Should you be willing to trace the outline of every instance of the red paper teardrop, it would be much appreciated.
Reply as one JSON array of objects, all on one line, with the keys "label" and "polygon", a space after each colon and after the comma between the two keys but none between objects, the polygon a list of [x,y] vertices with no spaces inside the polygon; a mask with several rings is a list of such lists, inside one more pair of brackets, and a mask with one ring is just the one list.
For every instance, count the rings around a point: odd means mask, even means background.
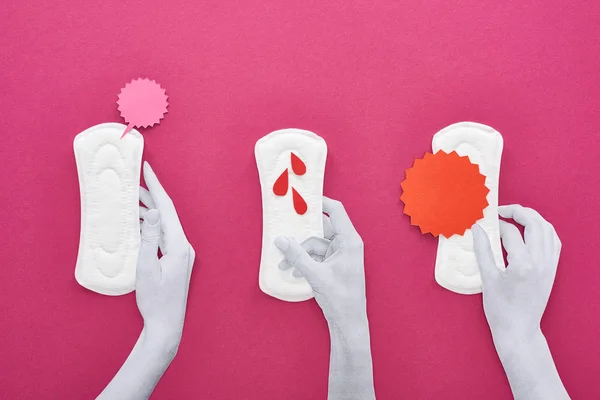
[{"label": "red paper teardrop", "polygon": [[287,194],[288,188],[288,169],[285,169],[275,182],[273,186],[273,193],[278,196],[284,196]]},{"label": "red paper teardrop", "polygon": [[297,156],[292,152],[291,155],[291,163],[293,172],[297,175],[302,175],[306,173],[306,166],[304,162]]},{"label": "red paper teardrop", "polygon": [[294,208],[296,212],[300,215],[304,215],[306,213],[307,209],[307,204],[301,195],[292,187],[293,201]]}]

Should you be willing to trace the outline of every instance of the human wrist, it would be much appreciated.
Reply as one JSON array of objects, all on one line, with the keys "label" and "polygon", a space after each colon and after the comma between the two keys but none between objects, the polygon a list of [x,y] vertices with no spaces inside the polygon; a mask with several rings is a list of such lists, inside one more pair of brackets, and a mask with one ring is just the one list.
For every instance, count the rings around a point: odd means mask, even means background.
[{"label": "human wrist", "polygon": [[508,378],[514,398],[518,400],[535,398],[546,399],[570,399],[561,381],[545,337],[538,325],[536,329],[516,331],[511,335],[502,334],[494,336],[494,342],[499,357]]},{"label": "human wrist", "polygon": [[364,348],[370,349],[370,334],[368,320],[366,313],[354,312],[349,314],[345,314],[344,317],[333,320],[327,320],[332,341],[341,341],[353,348],[359,349]]},{"label": "human wrist", "polygon": [[143,346],[145,351],[170,362],[176,356],[181,339],[181,332],[172,330],[157,329],[151,326],[144,326],[141,338],[143,338]]},{"label": "human wrist", "polygon": [[539,349],[547,349],[547,342],[539,326],[531,329],[514,329],[511,331],[501,331],[496,333],[492,332],[493,341],[499,358],[505,369],[510,365],[519,364],[523,361],[530,365],[529,359],[534,359],[538,357]]},{"label": "human wrist", "polygon": [[520,352],[522,348],[530,346],[535,343],[545,340],[545,338],[541,330],[541,328],[538,323],[537,325],[527,327],[517,326],[503,327],[490,325],[493,340],[497,348],[509,354],[513,352]]},{"label": "human wrist", "polygon": [[327,312],[324,311],[324,315],[329,325],[334,325],[342,329],[346,329],[347,326],[368,326],[368,322],[366,310],[366,306],[363,304],[347,301],[349,302],[344,302],[337,307],[334,307],[331,311]]},{"label": "human wrist", "polygon": [[375,399],[373,384],[373,370],[368,321],[366,314],[362,316],[356,315],[356,318],[339,321],[334,323],[328,322],[331,342],[330,359],[330,373],[328,393],[328,399],[347,399],[368,400]]}]

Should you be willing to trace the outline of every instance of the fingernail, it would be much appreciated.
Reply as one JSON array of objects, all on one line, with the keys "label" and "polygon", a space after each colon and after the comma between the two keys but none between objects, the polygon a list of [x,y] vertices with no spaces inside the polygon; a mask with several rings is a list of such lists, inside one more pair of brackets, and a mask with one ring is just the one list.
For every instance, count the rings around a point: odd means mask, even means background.
[{"label": "fingernail", "polygon": [[276,247],[281,251],[284,251],[288,249],[289,247],[289,241],[284,237],[277,237],[274,242]]},{"label": "fingernail", "polygon": [[158,210],[154,209],[150,209],[147,213],[144,219],[146,223],[150,226],[154,226],[158,224],[160,218],[160,214]]}]

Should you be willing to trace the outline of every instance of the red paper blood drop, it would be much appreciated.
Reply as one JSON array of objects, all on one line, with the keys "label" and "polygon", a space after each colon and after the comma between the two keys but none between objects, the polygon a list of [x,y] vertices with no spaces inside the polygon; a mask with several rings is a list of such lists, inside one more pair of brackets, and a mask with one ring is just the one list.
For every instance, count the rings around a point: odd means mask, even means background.
[{"label": "red paper blood drop", "polygon": [[304,162],[297,156],[292,152],[291,155],[291,163],[293,172],[297,175],[302,175],[306,173],[306,166]]},{"label": "red paper blood drop", "polygon": [[296,212],[300,215],[304,215],[306,213],[307,209],[307,204],[301,195],[292,187],[293,201],[294,208]]},{"label": "red paper blood drop", "polygon": [[284,196],[287,194],[288,188],[288,169],[285,169],[275,182],[273,186],[273,191],[275,195],[280,196]]}]

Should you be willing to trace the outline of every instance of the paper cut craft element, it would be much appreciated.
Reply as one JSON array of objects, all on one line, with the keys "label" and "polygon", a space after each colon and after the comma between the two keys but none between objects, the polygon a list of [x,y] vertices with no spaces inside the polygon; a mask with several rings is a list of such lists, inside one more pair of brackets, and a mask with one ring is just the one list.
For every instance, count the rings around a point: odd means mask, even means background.
[{"label": "paper cut craft element", "polygon": [[297,156],[292,152],[291,153],[291,163],[292,169],[295,174],[300,176],[305,174],[306,172],[306,166],[304,162]]},{"label": "paper cut craft element", "polygon": [[156,124],[159,124],[165,113],[167,113],[168,99],[166,92],[156,81],[145,78],[138,78],[126,84],[119,94],[117,104],[121,115],[128,124],[123,134],[124,137],[133,127],[140,128],[150,127]]},{"label": "paper cut craft element", "polygon": [[461,157],[456,152],[446,153],[441,151],[435,154],[426,153],[423,159],[415,159],[414,166],[406,170],[406,178],[401,184],[403,191],[401,198],[405,205],[404,213],[410,216],[411,224],[418,226],[423,234],[430,233],[436,237],[442,235],[449,237],[455,234],[461,235],[477,221],[483,217],[483,209],[488,205],[486,197],[489,190],[485,185],[485,177],[480,173],[477,165],[471,163],[468,157]]},{"label": "paper cut craft element", "polygon": [[140,133],[134,129],[125,137],[121,139],[125,125],[117,123],[104,123],[90,128],[78,134],[74,140],[74,150],[80,187],[81,211],[80,241],[75,271],[75,276],[78,283],[87,289],[106,295],[121,295],[133,291],[135,286],[136,268],[140,242],[139,201],[139,186],[141,162],[144,142]]},{"label": "paper cut craft element", "polygon": [[285,129],[270,133],[257,141],[255,148],[255,154],[261,187],[263,215],[262,247],[259,277],[259,285],[262,291],[281,300],[294,302],[310,299],[313,295],[312,290],[304,278],[294,277],[292,269],[283,271],[277,267],[284,257],[274,244],[275,239],[279,236],[293,237],[300,242],[311,236],[323,237],[323,218],[322,207],[323,183],[327,151],[326,143],[322,138],[311,132],[297,129]]},{"label": "paper cut craft element", "polygon": [[[273,184],[273,193],[278,196],[284,196],[288,193],[289,177],[289,168],[286,168]],[[307,210],[307,204],[301,195],[292,187],[293,198],[292,199],[295,211],[300,215],[304,215]],[[306,165],[301,159],[292,152],[290,161],[292,170],[295,174],[300,176],[306,174]]]},{"label": "paper cut craft element", "polygon": [[293,199],[293,203],[295,211],[300,215],[304,215],[306,213],[307,209],[307,204],[301,195],[292,187]]},{"label": "paper cut craft element", "polygon": [[[501,134],[489,126],[471,122],[462,122],[446,127],[434,135],[432,143],[433,152],[443,151],[447,153],[455,151],[462,156],[468,156],[471,161],[479,165],[479,170],[486,178],[486,186],[489,190],[487,197],[488,206],[483,210],[483,218],[476,223],[485,230],[490,239],[496,265],[500,269],[504,269],[504,263],[499,233],[499,225],[497,209],[498,203],[498,189],[503,141]],[[472,231],[468,229],[462,236],[457,235],[447,238],[439,235],[435,269],[435,280],[443,287],[454,292],[464,294],[481,293],[481,278],[473,247]]]},{"label": "paper cut craft element", "polygon": [[289,186],[288,169],[286,168],[275,182],[273,186],[273,193],[278,196],[284,196],[287,194]]}]

